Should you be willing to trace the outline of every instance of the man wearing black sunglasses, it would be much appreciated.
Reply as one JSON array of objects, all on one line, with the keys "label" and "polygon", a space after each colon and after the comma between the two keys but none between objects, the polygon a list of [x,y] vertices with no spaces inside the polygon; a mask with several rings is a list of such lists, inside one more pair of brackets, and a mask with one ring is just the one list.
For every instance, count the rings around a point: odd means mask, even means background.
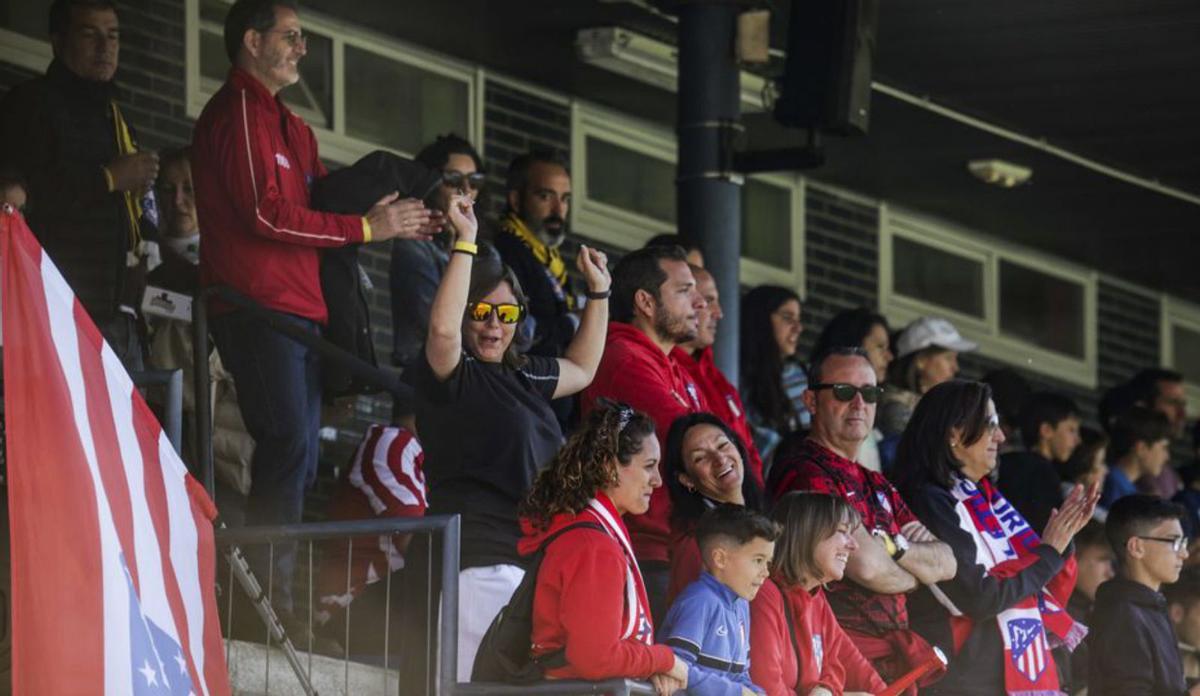
[{"label": "man wearing black sunglasses", "polygon": [[774,500],[793,490],[821,492],[846,499],[856,508],[863,522],[854,532],[859,549],[849,558],[844,580],[829,586],[827,596],[840,625],[888,683],[933,657],[932,647],[909,627],[905,594],[921,584],[931,584],[954,577],[957,567],[950,548],[933,536],[915,516],[889,481],[881,473],[870,471],[856,461],[860,447],[871,432],[881,394],[875,371],[861,348],[835,348],[813,361],[809,374],[809,386],[803,397],[812,418],[810,433],[801,446],[780,452],[770,472],[766,489]]}]

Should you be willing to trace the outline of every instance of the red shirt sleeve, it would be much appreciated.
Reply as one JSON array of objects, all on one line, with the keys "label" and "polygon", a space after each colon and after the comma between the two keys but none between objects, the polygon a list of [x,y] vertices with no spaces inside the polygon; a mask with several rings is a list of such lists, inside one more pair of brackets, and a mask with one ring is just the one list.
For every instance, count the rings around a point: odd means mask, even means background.
[{"label": "red shirt sleeve", "polygon": [[773,583],[765,583],[751,604],[751,616],[750,629],[751,633],[750,674],[752,682],[766,692],[767,696],[795,696],[798,665],[792,649],[790,636],[784,615],[785,610],[781,594]]}]

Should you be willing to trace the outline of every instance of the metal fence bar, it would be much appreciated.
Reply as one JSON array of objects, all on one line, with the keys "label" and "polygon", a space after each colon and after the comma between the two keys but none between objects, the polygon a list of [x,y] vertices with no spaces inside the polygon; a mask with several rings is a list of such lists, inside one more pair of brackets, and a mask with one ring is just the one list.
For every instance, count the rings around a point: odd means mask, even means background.
[{"label": "metal fence bar", "polygon": [[454,515],[441,531],[443,540],[441,618],[439,639],[439,665],[440,683],[437,692],[437,696],[453,696],[457,681],[458,595],[459,585],[458,581],[460,561],[458,552],[448,552],[449,549],[459,550],[460,546],[460,516]]},{"label": "metal fence bar", "polygon": [[182,457],[182,403],[183,399],[182,370],[178,369],[170,370],[149,369],[130,373],[131,378],[136,387],[159,386],[166,386],[163,429],[176,452]]}]

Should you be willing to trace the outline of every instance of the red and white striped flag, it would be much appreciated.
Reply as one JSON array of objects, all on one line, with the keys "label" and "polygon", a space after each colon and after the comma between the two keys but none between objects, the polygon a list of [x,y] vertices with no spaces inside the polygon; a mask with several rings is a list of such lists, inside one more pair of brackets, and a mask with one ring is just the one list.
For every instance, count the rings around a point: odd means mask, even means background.
[{"label": "red and white striped flag", "polygon": [[215,601],[214,505],[188,472],[117,358],[18,214],[0,209],[0,253],[3,265],[4,379],[12,552],[13,687],[20,694],[230,694],[230,689]]}]

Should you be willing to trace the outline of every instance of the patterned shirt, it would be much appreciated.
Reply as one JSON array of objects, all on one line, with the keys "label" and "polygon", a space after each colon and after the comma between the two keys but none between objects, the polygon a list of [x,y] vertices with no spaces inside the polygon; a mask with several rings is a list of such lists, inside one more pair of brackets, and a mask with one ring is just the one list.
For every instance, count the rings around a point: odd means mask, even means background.
[{"label": "patterned shirt", "polygon": [[[775,462],[768,485],[772,501],[791,491],[814,491],[845,498],[858,512],[867,531],[880,530],[895,536],[906,523],[918,520],[892,485],[881,475],[837,454],[809,438],[786,457]],[[905,594],[887,595],[875,593],[848,579],[829,585],[827,594],[829,602],[842,627],[847,630],[877,636],[884,632],[909,627]]]}]

